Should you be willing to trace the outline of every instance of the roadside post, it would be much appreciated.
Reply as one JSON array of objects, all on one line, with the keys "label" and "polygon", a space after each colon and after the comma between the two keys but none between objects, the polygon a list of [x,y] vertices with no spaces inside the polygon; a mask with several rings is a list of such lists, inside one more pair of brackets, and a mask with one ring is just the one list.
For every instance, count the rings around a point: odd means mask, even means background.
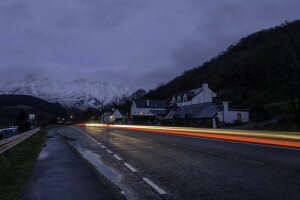
[{"label": "roadside post", "polygon": [[31,123],[31,130],[33,128],[32,123],[33,120],[35,120],[35,114],[29,114],[29,119]]}]

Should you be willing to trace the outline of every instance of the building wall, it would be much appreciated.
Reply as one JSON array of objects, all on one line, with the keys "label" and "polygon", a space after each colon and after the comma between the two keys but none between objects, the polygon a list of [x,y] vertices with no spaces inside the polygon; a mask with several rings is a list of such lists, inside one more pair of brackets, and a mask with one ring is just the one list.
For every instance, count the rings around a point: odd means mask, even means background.
[{"label": "building wall", "polygon": [[228,111],[228,116],[226,124],[227,123],[233,123],[236,119],[237,121],[237,115],[240,114],[241,114],[241,122],[249,122],[249,112],[245,111]]},{"label": "building wall", "polygon": [[178,102],[177,105],[180,106],[192,105],[197,104],[209,102],[212,102],[213,97],[216,97],[216,93],[214,93],[209,87],[208,89],[208,84],[204,83],[203,82],[202,87],[203,91],[201,92],[197,95],[190,101],[182,102]]},{"label": "building wall", "polygon": [[236,119],[237,121],[237,115],[240,114],[241,114],[241,122],[249,122],[249,113],[248,111],[238,110],[229,110],[228,107],[228,102],[223,102],[223,107],[224,107],[223,111],[219,112],[218,115],[219,121],[224,121],[226,123],[233,123]]},{"label": "building wall", "polygon": [[179,106],[181,106],[192,105],[192,101],[185,101],[187,102],[182,102],[176,104]]},{"label": "building wall", "polygon": [[111,121],[110,116],[110,112],[107,112],[103,113],[103,115],[101,117],[100,121],[104,123],[110,123]]},{"label": "building wall", "polygon": [[201,103],[212,102],[212,98],[216,96],[216,95],[209,87],[208,89],[208,84],[204,84],[202,85],[203,91],[201,92],[192,99],[192,104],[197,104]]},{"label": "building wall", "polygon": [[157,108],[137,108],[135,104],[134,102],[131,108],[131,118],[134,115],[141,115],[142,112],[144,116],[154,116],[151,112],[150,114],[150,110],[160,110],[164,111],[167,109]]},{"label": "building wall", "polygon": [[113,114],[113,116],[112,114],[113,118],[117,119],[121,119],[125,117],[120,113],[118,109],[116,109]]}]

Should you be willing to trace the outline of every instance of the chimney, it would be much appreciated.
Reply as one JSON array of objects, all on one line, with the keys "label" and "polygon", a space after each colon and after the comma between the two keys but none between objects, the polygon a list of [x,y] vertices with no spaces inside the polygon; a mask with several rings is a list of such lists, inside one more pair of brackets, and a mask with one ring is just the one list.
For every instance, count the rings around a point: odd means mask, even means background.
[{"label": "chimney", "polygon": [[228,102],[223,102],[223,109],[224,107],[223,112],[223,120],[226,124],[227,123],[229,119],[228,118]]},{"label": "chimney", "polygon": [[149,108],[149,100],[147,100],[147,105]]},{"label": "chimney", "polygon": [[207,89],[208,87],[208,83],[202,83],[202,87],[203,89]]},{"label": "chimney", "polygon": [[224,112],[225,110],[228,111],[228,102],[223,102]]}]

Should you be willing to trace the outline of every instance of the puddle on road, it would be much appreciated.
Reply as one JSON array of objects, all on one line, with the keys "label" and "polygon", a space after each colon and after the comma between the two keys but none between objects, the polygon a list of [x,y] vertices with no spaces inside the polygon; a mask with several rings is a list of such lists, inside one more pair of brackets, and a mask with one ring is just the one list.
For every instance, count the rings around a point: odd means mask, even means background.
[{"label": "puddle on road", "polygon": [[42,150],[39,155],[38,158],[38,160],[41,160],[47,157],[48,155],[48,153],[44,150]]}]

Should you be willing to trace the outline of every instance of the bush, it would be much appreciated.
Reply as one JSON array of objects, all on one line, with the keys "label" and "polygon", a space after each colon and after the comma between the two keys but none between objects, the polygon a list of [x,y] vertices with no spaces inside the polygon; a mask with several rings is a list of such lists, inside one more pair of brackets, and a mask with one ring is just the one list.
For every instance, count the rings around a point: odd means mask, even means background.
[{"label": "bush", "polygon": [[160,125],[163,126],[167,126],[172,124],[167,120],[166,121],[165,119],[161,121]]},{"label": "bush", "polygon": [[184,120],[180,117],[179,117],[175,119],[175,125],[178,126],[183,126],[184,124]]},{"label": "bush", "polygon": [[19,123],[18,130],[20,132],[25,132],[29,130],[30,130],[31,124],[31,123],[27,121],[23,121]]}]

